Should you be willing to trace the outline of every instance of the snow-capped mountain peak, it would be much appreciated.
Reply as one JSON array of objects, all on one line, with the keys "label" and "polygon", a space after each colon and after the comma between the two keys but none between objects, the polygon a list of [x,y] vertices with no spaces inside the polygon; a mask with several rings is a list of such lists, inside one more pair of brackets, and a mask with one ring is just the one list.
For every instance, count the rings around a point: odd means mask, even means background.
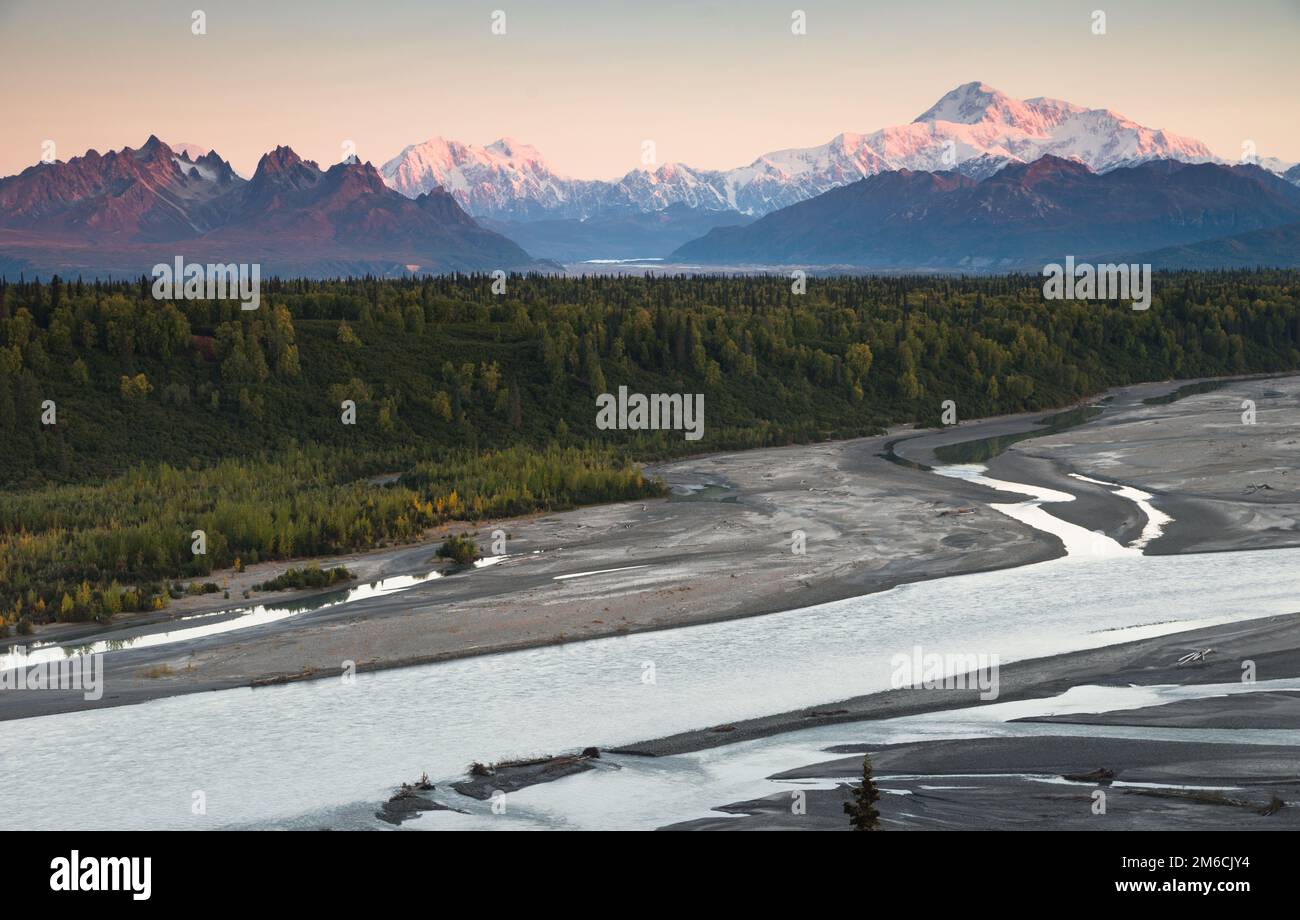
[{"label": "snow-capped mountain peak", "polygon": [[450,193],[474,216],[537,218],[552,216],[583,216],[569,205],[584,183],[554,173],[536,148],[506,136],[484,147],[434,137],[422,143],[410,145],[380,169],[387,185],[413,199],[440,186]]},{"label": "snow-capped mountain peak", "polygon": [[1024,102],[1014,99],[984,83],[972,82],[960,86],[947,93],[932,107],[913,121],[918,123],[942,121],[972,125],[987,122],[992,122],[1028,129],[1037,125],[1038,118],[1031,106]]},{"label": "snow-capped mountain peak", "polygon": [[503,137],[484,148],[487,153],[508,163],[533,164],[538,166],[545,167],[545,163],[539,151],[533,146],[516,140],[510,137]]},{"label": "snow-capped mountain peak", "polygon": [[568,178],[552,170],[537,149],[507,136],[483,148],[437,138],[408,147],[381,169],[386,183],[411,198],[441,185],[472,215],[497,219],[586,218],[612,213],[657,211],[677,204],[710,210],[735,210],[755,217],[881,172],[891,170],[958,171],[980,179],[1013,162],[1032,162],[1047,154],[1077,161],[1098,173],[1155,159],[1220,162],[1203,143],[1161,129],[1146,127],[1108,109],[1091,109],[1047,96],[1018,100],[978,80],[954,88],[913,121],[866,134],[846,132],[817,147],[778,150],[761,155],[748,165],[728,170],[701,170],[679,163],[632,171],[612,182]]}]

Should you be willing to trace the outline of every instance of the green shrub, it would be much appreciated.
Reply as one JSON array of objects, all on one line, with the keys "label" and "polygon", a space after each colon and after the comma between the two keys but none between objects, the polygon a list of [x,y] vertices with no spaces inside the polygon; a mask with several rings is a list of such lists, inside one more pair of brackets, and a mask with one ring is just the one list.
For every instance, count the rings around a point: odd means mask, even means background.
[{"label": "green shrub", "polygon": [[466,535],[450,535],[436,551],[436,557],[445,558],[462,565],[471,563],[479,558],[479,550],[475,541]]}]

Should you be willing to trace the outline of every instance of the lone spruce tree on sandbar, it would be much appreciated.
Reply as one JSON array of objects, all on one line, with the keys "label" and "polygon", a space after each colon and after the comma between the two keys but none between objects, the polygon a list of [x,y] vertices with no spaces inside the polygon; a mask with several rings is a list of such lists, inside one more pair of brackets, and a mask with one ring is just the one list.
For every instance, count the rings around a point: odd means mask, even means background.
[{"label": "lone spruce tree on sandbar", "polygon": [[854,831],[880,831],[879,813],[874,804],[879,800],[879,792],[872,778],[872,770],[869,756],[864,756],[863,767],[863,781],[861,785],[854,788],[852,801],[844,803],[843,807],[846,814],[850,815],[850,822]]}]

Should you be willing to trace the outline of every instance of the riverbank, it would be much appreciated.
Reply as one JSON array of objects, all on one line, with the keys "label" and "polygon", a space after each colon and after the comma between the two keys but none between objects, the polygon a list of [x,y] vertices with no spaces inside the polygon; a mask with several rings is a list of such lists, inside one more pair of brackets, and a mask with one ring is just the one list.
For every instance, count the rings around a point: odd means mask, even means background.
[{"label": "riverbank", "polygon": [[[980,486],[947,481],[879,457],[889,437],[852,441],[703,456],[650,468],[674,489],[671,498],[602,506],[477,526],[480,545],[490,546],[493,530],[507,533],[505,556],[485,567],[427,580],[396,592],[315,610],[311,596],[295,601],[308,609],[270,623],[146,647],[149,637],[177,629],[177,621],[115,627],[81,638],[120,642],[105,658],[106,693],[96,704],[71,691],[0,695],[0,720],[130,703],[193,692],[334,676],[349,668],[366,671],[755,616],[876,592],[909,582],[1024,565],[1062,555],[1061,542],[987,508],[997,494]],[[431,543],[366,554],[369,578],[422,576],[437,567]],[[239,613],[212,613],[211,621],[237,618]],[[1032,428],[1037,416],[1025,416],[1019,424]],[[260,595],[258,604],[281,601]],[[974,506],[974,514],[949,513]]]},{"label": "riverbank", "polygon": [[[441,797],[472,762],[514,763],[601,746],[600,768],[511,793],[505,813],[462,795],[451,812],[428,812],[409,827],[517,827],[650,828],[703,817],[718,806],[791,789],[763,778],[827,758],[827,746],[858,743],[880,745],[1034,731],[1051,735],[1118,730],[1085,726],[1009,726],[1008,718],[1065,713],[1052,699],[1006,703],[1019,709],[998,715],[992,706],[815,727],[664,758],[617,754],[611,750],[712,725],[728,738],[743,721],[889,688],[894,657],[920,644],[928,651],[998,655],[1004,665],[1194,628],[1293,613],[1300,593],[1300,548],[1196,556],[1074,555],[1033,566],[916,582],[885,592],[763,616],[362,674],[354,680],[310,680],[263,688],[181,695],[151,703],[16,722],[0,735],[0,759],[17,758],[25,765],[0,798],[5,811],[32,827],[376,827],[376,806],[390,797],[395,783],[428,774]],[[105,781],[71,799],[52,801],[40,793],[49,776],[71,775],[87,762],[101,764]],[[1115,687],[1098,709],[1145,706],[1167,698],[1153,690]],[[206,791],[208,813],[195,817],[189,806],[194,789]],[[1242,743],[1243,732],[1224,731],[1216,740]],[[1162,729],[1124,729],[1157,738]]]},{"label": "riverbank", "polygon": [[[71,691],[0,695],[0,720],[135,702],[186,693],[334,676],[348,669],[373,670],[698,624],[801,608],[934,578],[1014,567],[1061,556],[1061,541],[997,512],[990,506],[1007,500],[1006,494],[897,463],[883,456],[891,442],[900,456],[926,464],[941,445],[1034,430],[1044,413],[974,421],[935,431],[896,431],[878,438],[703,456],[649,468],[674,488],[671,499],[603,506],[478,526],[481,544],[498,528],[508,534],[506,555],[485,568],[420,581],[402,590],[325,607],[308,595],[292,601],[305,609],[269,623],[207,635],[174,633],[179,640],[144,647],[149,638],[178,628],[176,621],[115,626],[87,637],[119,643],[105,658],[107,692],[96,704]],[[1050,472],[1052,487],[1076,495],[1076,501],[1051,505],[1051,512],[1127,542],[1143,524],[1133,502],[1067,475],[1073,470],[1062,460]],[[1115,390],[1102,417],[1051,439],[1063,455],[1083,443],[1105,444],[1141,434],[1152,413],[1142,400],[1175,391],[1173,382]],[[365,579],[425,576],[435,567],[432,542],[348,557]],[[1255,493],[1219,503],[1237,510],[1216,535],[1225,549],[1234,538],[1249,546],[1294,545],[1295,532],[1251,526],[1261,503]],[[1194,438],[1205,394],[1158,407],[1161,418],[1184,417],[1183,430],[1170,427],[1161,449],[1177,453],[1181,438]],[[1037,438],[1016,446],[991,464],[1014,480],[1020,464],[1048,459]],[[1234,399],[1233,386],[1278,388],[1282,403],[1298,390],[1300,378],[1230,385],[1218,394]],[[222,610],[178,626],[187,626],[241,618],[240,611]],[[1183,497],[1167,491],[1156,498],[1161,508]],[[1107,430],[1096,443],[1084,440],[1095,427]],[[261,603],[292,600],[262,596]]]}]

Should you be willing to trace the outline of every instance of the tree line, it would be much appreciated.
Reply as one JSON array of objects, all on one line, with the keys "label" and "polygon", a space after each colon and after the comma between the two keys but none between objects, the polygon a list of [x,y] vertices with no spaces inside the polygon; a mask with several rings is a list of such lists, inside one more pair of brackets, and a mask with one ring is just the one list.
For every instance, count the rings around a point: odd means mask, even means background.
[{"label": "tree line", "polygon": [[[497,295],[488,276],[266,281],[257,311],[242,311],[237,301],[155,301],[146,278],[128,282],[0,281],[0,608],[7,618],[49,618],[71,598],[71,616],[97,616],[115,604],[146,606],[161,598],[154,582],[234,563],[333,552],[410,539],[432,523],[632,497],[653,489],[632,462],[687,453],[860,436],[899,422],[937,423],[944,399],[956,402],[960,418],[1060,407],[1108,387],[1146,380],[1288,370],[1300,366],[1300,273],[1289,271],[1156,273],[1152,308],[1134,312],[1126,302],[1045,301],[1038,277],[810,277],[802,294],[785,277],[510,277]],[[595,396],[623,386],[640,393],[704,393],[704,438],[690,443],[674,431],[601,431],[595,427]],[[207,562],[187,558],[187,535],[206,528],[211,541]],[[397,482],[383,488],[369,482],[384,473]]]}]

